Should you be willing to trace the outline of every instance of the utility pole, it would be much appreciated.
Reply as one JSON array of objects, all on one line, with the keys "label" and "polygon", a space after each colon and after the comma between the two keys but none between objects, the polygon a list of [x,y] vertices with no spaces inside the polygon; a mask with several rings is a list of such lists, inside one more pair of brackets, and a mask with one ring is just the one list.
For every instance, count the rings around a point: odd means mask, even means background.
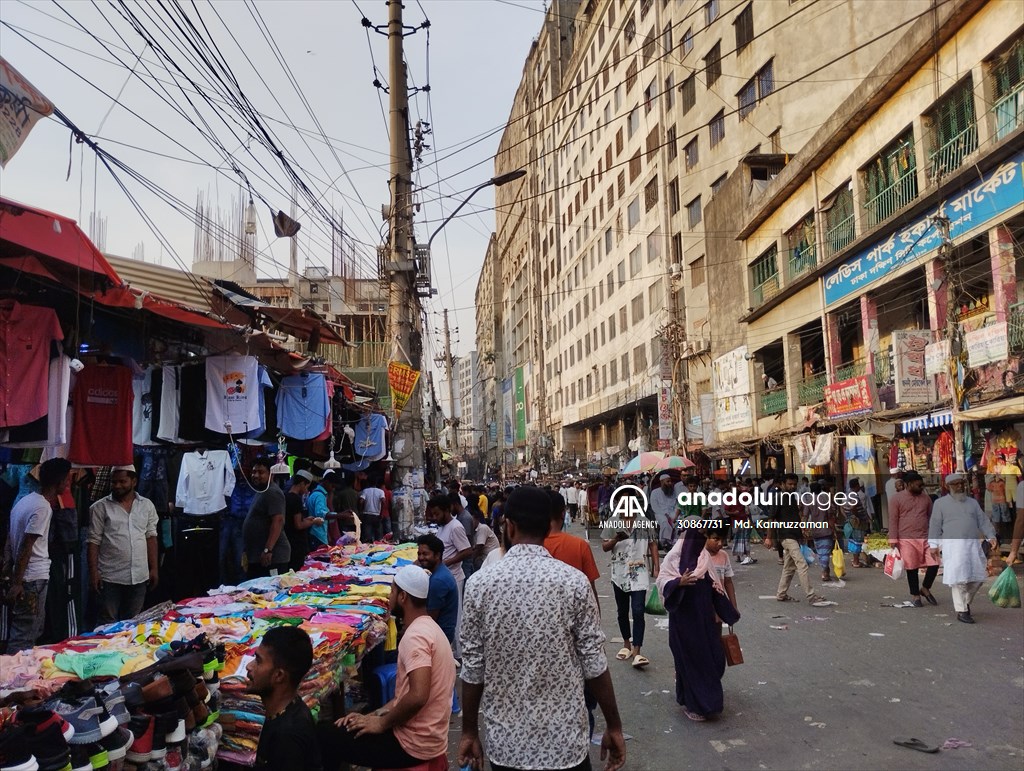
[{"label": "utility pole", "polygon": [[948,367],[952,397],[952,410],[954,437],[955,471],[966,471],[963,436],[963,424],[959,417],[960,409],[964,396],[964,390],[959,376],[966,368],[966,353],[964,349],[957,316],[958,298],[953,284],[954,278],[952,259],[953,245],[950,235],[950,221],[948,217],[938,215],[932,218],[932,224],[938,230],[942,240],[939,249],[939,256],[942,261],[947,293],[947,338],[949,342],[950,358]]},{"label": "utility pole", "polygon": [[450,414],[450,423],[453,452],[453,456],[458,456],[460,452],[458,436],[458,426],[459,422],[456,416],[455,393],[453,374],[453,357],[451,352],[449,319],[448,310],[443,311],[445,348],[444,357],[444,364],[448,385],[448,390]]},{"label": "utility pole", "polygon": [[[388,323],[388,332],[392,343],[391,360],[407,364],[416,371],[422,370],[422,337],[417,326],[420,313],[420,300],[415,288],[415,262],[413,258],[412,185],[412,157],[409,142],[408,93],[404,54],[403,4],[400,0],[388,2],[389,14],[387,32],[389,45],[390,149],[391,156],[390,177],[391,206],[389,214],[390,234],[384,268],[390,285]],[[414,393],[403,412],[397,417],[394,429],[395,443],[395,479],[399,488],[406,488],[407,496],[395,496],[399,529],[402,534],[410,532],[414,519],[414,505],[410,489],[413,473],[424,471],[422,411],[420,393]]]},{"label": "utility pole", "polygon": [[428,371],[428,380],[430,396],[429,411],[429,423],[430,437],[434,448],[433,459],[431,466],[431,476],[433,477],[435,484],[440,482],[440,449],[438,441],[437,416],[438,407],[434,384],[433,371]]}]

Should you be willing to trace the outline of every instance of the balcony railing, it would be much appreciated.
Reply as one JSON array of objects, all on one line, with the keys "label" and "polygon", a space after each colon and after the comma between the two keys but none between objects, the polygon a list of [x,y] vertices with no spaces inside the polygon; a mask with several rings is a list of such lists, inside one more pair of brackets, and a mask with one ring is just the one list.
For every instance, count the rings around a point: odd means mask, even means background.
[{"label": "balcony railing", "polygon": [[995,132],[995,137],[997,141],[1009,134],[1024,123],[1024,81],[1016,86],[1015,90],[999,99],[994,105],[992,110],[995,116],[996,127]]},{"label": "balcony railing", "polygon": [[838,365],[835,369],[834,376],[834,382],[844,381],[857,376],[864,375],[866,371],[866,362],[862,358],[851,362]]},{"label": "balcony railing", "polygon": [[918,193],[917,176],[912,168],[905,175],[870,199],[865,204],[868,226],[872,227],[882,222],[915,199]]},{"label": "balcony railing", "polygon": [[828,256],[838,253],[847,247],[855,238],[855,218],[852,213],[850,216],[834,224],[825,231],[824,247]]},{"label": "balcony railing", "polygon": [[761,416],[768,416],[778,414],[784,412],[788,409],[788,401],[786,387],[779,387],[761,393],[760,398],[760,412]]},{"label": "balcony railing", "polygon": [[962,132],[950,138],[931,155],[931,174],[933,178],[948,174],[960,168],[966,158],[978,148],[978,135],[976,123],[972,123]]},{"label": "balcony railing", "polygon": [[1012,352],[1024,352],[1024,302],[1009,306],[1007,319],[1008,321],[1008,336],[1009,350]]},{"label": "balcony railing", "polygon": [[826,374],[823,373],[802,379],[798,384],[798,401],[800,406],[807,406],[817,404],[824,401],[824,391],[827,380]]},{"label": "balcony railing", "polygon": [[798,249],[793,249],[790,254],[789,263],[789,275],[790,279],[794,279],[811,271],[817,266],[816,253],[816,249],[814,245],[806,245],[802,248]]},{"label": "balcony railing", "polygon": [[890,353],[891,348],[874,354],[874,373],[876,385],[880,387],[894,383],[894,373],[892,369],[892,361]]},{"label": "balcony railing", "polygon": [[752,289],[752,306],[756,308],[777,294],[780,288],[779,275],[777,271]]}]

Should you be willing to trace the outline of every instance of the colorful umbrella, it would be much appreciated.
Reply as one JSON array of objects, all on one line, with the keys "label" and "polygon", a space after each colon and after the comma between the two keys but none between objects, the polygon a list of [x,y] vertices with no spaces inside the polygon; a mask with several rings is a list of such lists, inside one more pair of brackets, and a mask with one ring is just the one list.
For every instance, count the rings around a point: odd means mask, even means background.
[{"label": "colorful umbrella", "polygon": [[671,469],[685,469],[694,468],[695,464],[687,458],[673,455],[665,457],[657,463],[654,470],[661,471]]},{"label": "colorful umbrella", "polygon": [[624,475],[643,473],[653,470],[659,461],[665,457],[663,452],[652,451],[654,452],[644,452],[629,461],[620,473]]}]

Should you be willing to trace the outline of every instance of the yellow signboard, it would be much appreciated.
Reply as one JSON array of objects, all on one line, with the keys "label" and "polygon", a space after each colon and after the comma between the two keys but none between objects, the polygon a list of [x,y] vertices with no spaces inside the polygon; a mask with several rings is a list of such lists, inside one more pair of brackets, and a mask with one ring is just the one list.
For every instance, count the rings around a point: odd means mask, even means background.
[{"label": "yellow signboard", "polygon": [[420,376],[420,371],[414,369],[403,363],[392,361],[388,363],[388,379],[394,408],[397,416],[407,404],[414,390]]}]

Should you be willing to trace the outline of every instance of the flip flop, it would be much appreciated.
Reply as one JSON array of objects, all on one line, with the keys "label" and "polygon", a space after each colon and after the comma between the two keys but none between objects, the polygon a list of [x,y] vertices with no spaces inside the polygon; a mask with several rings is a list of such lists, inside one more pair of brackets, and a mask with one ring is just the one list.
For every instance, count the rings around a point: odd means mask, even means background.
[{"label": "flip flop", "polygon": [[627,660],[632,657],[632,652],[630,648],[623,648],[618,651],[615,657],[618,660],[623,661]]},{"label": "flip flop", "polygon": [[634,659],[632,663],[632,667],[640,669],[649,665],[651,661],[646,657],[641,654],[637,654]]},{"label": "flip flop", "polygon": [[686,717],[692,721],[697,722],[706,722],[706,717],[702,715],[690,711],[684,707],[683,712]]},{"label": "flip flop", "polygon": [[911,737],[897,737],[893,739],[894,744],[926,753],[937,753],[940,749],[936,746],[927,745],[919,739]]},{"label": "flip flop", "polygon": [[798,600],[790,595],[787,595],[783,597],[776,597],[777,601],[782,602],[798,602]]}]

